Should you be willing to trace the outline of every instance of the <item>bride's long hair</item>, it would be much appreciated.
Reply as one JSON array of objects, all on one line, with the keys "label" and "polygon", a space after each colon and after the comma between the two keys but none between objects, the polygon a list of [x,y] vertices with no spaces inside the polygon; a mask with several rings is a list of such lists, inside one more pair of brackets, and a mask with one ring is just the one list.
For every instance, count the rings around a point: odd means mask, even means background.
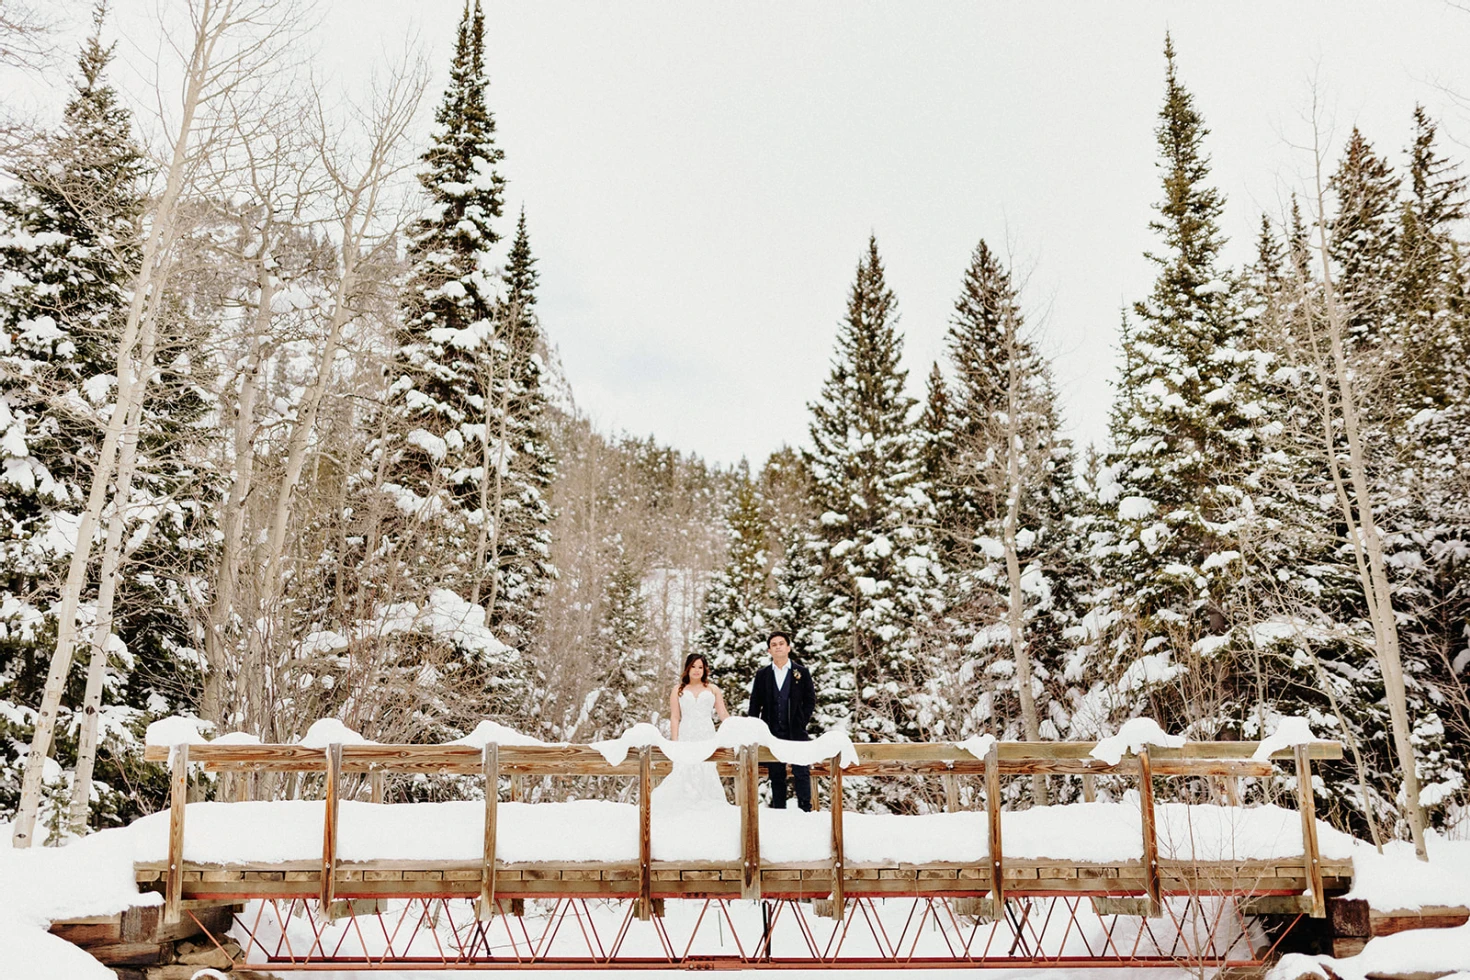
[{"label": "bride's long hair", "polygon": [[702,683],[708,687],[711,683],[710,670],[706,658],[701,653],[691,653],[686,658],[680,678],[677,694],[681,694],[690,682],[690,672],[693,665],[697,662],[701,664],[703,668]]}]

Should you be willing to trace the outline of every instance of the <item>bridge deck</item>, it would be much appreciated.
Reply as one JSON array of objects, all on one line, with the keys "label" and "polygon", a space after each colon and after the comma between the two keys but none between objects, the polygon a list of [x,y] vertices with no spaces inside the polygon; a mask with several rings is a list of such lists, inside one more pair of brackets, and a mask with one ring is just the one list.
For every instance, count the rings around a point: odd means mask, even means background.
[{"label": "bridge deck", "polygon": [[[334,894],[339,898],[477,897],[481,892],[483,869],[481,862],[342,861],[336,867]],[[578,862],[553,865],[529,862],[498,864],[495,875],[499,898],[637,898],[640,892],[639,864]],[[1160,886],[1164,895],[1226,894],[1239,896],[1300,895],[1311,890],[1301,859],[1294,861],[1160,861]],[[320,862],[297,861],[233,866],[185,862],[181,897],[187,900],[233,900],[319,896],[323,874]],[[1104,896],[1146,895],[1147,879],[1142,861],[1106,863],[1008,860],[1001,875],[1005,893],[1014,896],[1100,895]],[[992,890],[989,867],[952,862],[917,865],[847,865],[843,871],[843,892],[848,896],[915,896],[982,897]],[[652,898],[739,898],[742,888],[742,866],[736,862],[655,862],[650,865]],[[832,893],[833,877],[830,861],[762,865],[759,877],[761,896],[769,898],[826,898]],[[1328,894],[1348,891],[1353,878],[1351,861],[1323,861],[1323,887]],[[163,891],[167,862],[145,862],[135,865],[140,890]]]}]

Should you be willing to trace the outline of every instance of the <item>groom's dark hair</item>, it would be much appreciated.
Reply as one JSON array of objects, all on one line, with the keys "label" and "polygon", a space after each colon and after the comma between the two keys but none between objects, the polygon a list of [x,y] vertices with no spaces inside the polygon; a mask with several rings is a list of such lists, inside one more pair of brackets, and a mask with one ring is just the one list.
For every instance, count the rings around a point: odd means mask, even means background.
[{"label": "groom's dark hair", "polygon": [[786,642],[788,646],[792,646],[792,638],[790,634],[783,630],[771,631],[767,638],[767,645],[769,649],[771,641],[777,637],[783,638]]}]

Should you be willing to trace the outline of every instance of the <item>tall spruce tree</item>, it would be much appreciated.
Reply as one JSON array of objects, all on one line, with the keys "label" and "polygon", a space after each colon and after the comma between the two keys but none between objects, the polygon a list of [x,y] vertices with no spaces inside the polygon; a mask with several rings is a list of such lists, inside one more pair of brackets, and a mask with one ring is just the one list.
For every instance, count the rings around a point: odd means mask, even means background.
[{"label": "tall spruce tree", "polygon": [[489,440],[491,500],[499,503],[486,518],[493,538],[487,559],[490,581],[482,591],[490,613],[490,625],[504,641],[525,652],[535,634],[535,623],[556,571],[550,557],[550,489],[556,477],[557,466],[551,439],[546,393],[546,344],[535,313],[538,278],[524,215],[521,211],[505,271],[505,294],[497,306],[498,335],[494,350],[499,362],[490,397],[498,406],[494,414],[502,429]]},{"label": "tall spruce tree", "polygon": [[[495,123],[486,101],[488,83],[484,63],[484,19],[478,2],[467,7],[459,24],[448,86],[436,115],[436,127],[419,180],[430,202],[411,229],[392,380],[372,475],[364,482],[392,497],[401,518],[365,564],[387,564],[378,577],[384,600],[427,602],[437,589],[447,589],[483,608],[493,594],[513,608],[518,599],[533,600],[522,565],[514,576],[496,565],[498,545],[540,563],[533,517],[530,540],[518,540],[501,516],[520,509],[516,495],[535,484],[504,480],[504,468],[522,434],[508,415],[515,392],[509,346],[501,335],[503,307],[492,250],[500,237],[493,225],[503,212],[504,182],[496,168],[504,153],[495,143]],[[513,647],[490,656],[466,657],[457,686],[466,717],[449,721],[457,725],[487,711],[516,718],[530,707],[525,699],[526,662]],[[527,243],[523,240],[512,289],[520,289],[508,327],[514,333],[527,332],[535,281]],[[519,616],[501,620],[514,639],[521,641]],[[482,677],[479,693],[467,678]]]},{"label": "tall spruce tree", "polygon": [[[940,469],[941,525],[949,532],[947,609],[962,668],[932,671],[936,717],[947,713],[949,733],[989,730],[1008,738],[1055,736],[1068,725],[1062,699],[1056,697],[1070,643],[1064,635],[1076,625],[1082,555],[1070,527],[1077,501],[1070,445],[1058,435],[1059,421],[1048,364],[1025,334],[1018,293],[1005,266],[984,241],[980,241],[965,272],[946,341],[953,375],[950,403],[937,450],[930,451]],[[1012,572],[1007,537],[1014,536],[1015,573],[1019,574],[1021,640],[1011,638]],[[934,380],[926,420],[938,418],[934,394],[940,382]],[[1031,679],[1025,696],[1019,686],[1026,675]],[[938,709],[942,696],[954,702]],[[1018,641],[1026,662],[1015,655]]]},{"label": "tall spruce tree", "polygon": [[1253,423],[1263,415],[1254,382],[1259,362],[1247,347],[1229,273],[1220,263],[1222,195],[1210,185],[1204,121],[1179,78],[1172,40],[1165,38],[1165,96],[1156,133],[1164,195],[1151,227],[1164,247],[1148,256],[1160,270],[1150,297],[1134,306],[1135,321],[1124,340],[1125,373],[1119,382],[1101,500],[1106,512],[1094,528],[1095,551],[1103,586],[1091,622],[1106,629],[1115,708],[1127,713],[1151,713],[1167,726],[1217,735],[1240,709],[1229,634],[1237,612],[1231,601],[1241,574],[1238,538],[1249,495],[1244,484],[1260,452]]},{"label": "tall spruce tree", "polygon": [[[819,710],[831,724],[845,721],[859,739],[912,739],[920,733],[911,697],[923,673],[919,650],[939,604],[937,584],[942,575],[930,539],[934,508],[920,479],[919,449],[910,424],[914,401],[903,392],[906,373],[900,366],[901,340],[896,325],[896,301],[886,282],[875,238],[870,239],[849,295],[847,314],[840,327],[831,371],[818,400],[810,405],[812,448],[808,455],[823,551],[823,598],[817,629],[829,645],[830,663],[811,665],[826,694]],[[831,697],[851,690],[850,703],[835,703]]]}]

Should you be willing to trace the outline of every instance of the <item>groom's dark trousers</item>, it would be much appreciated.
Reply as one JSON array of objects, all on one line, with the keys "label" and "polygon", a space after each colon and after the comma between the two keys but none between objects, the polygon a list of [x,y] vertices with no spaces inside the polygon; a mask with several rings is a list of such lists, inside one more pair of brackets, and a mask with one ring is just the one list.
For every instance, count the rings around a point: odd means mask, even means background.
[{"label": "groom's dark trousers", "polygon": [[[762,719],[777,738],[798,741],[809,741],[808,727],[815,707],[815,687],[809,670],[795,658],[791,658],[783,685],[777,686],[774,666],[767,664],[758,671],[753,683],[748,715]],[[778,762],[762,764],[771,779],[772,807],[785,809],[788,796],[787,764]],[[812,809],[810,767],[791,765],[791,780],[798,805],[804,812]]]}]

